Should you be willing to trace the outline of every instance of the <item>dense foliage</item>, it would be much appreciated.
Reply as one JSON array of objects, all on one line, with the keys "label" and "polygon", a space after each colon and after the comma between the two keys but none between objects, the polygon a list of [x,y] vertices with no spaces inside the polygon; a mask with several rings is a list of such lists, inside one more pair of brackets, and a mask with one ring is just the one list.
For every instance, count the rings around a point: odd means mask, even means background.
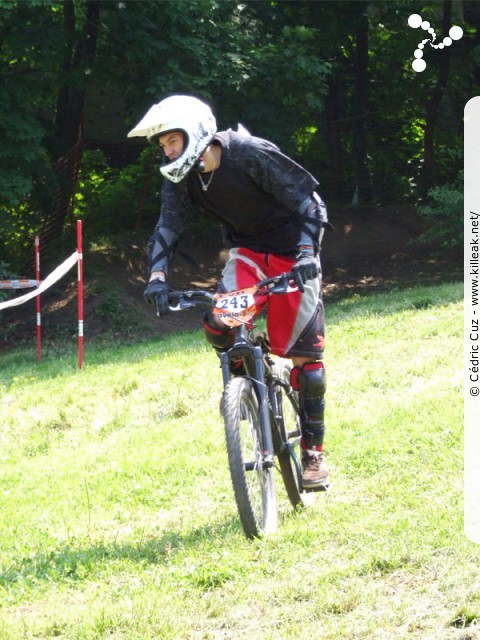
[{"label": "dense foliage", "polygon": [[[139,207],[147,211],[141,221],[150,223],[156,207],[153,196],[159,184],[158,172],[152,181],[152,158],[136,143],[125,139],[126,133],[152,103],[173,92],[191,93],[210,101],[223,128],[241,122],[255,134],[272,139],[320,178],[323,196],[330,202],[350,203],[354,194],[360,204],[369,205],[423,199],[431,189],[454,183],[462,162],[460,155],[451,152],[462,145],[464,103],[479,91],[480,7],[474,0],[376,1],[283,1],[145,0],[141,2],[90,0],[0,0],[0,133],[3,141],[0,153],[0,257],[19,267],[31,246],[33,233],[48,227],[49,237],[59,237],[69,225],[73,190],[77,190],[74,215],[99,216],[97,230],[136,226]],[[410,14],[417,13],[434,26],[439,39],[448,33],[449,24],[461,25],[465,36],[444,50],[426,49],[427,70],[417,74],[412,69],[413,53],[425,33],[407,26]],[[81,163],[80,140],[84,149],[101,150],[104,156],[85,154]],[[145,199],[145,185],[152,186]]]},{"label": "dense foliage", "polygon": [[427,200],[420,208],[420,215],[428,224],[427,230],[415,240],[415,244],[427,245],[431,246],[435,253],[444,253],[453,250],[463,252],[463,230],[464,224],[463,213],[463,171],[454,183],[434,187],[429,191]]}]

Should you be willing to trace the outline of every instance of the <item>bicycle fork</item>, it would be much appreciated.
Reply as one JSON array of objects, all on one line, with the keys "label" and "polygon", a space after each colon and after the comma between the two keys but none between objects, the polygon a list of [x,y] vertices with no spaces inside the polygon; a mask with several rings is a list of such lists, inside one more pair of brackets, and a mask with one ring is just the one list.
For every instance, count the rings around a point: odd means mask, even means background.
[{"label": "bicycle fork", "polygon": [[264,381],[265,377],[265,366],[263,360],[263,353],[261,347],[257,346],[252,347],[247,343],[240,342],[235,344],[232,348],[220,355],[224,388],[230,379],[230,361],[235,357],[253,355],[254,375],[245,376],[253,383],[259,406],[259,413],[262,438],[262,464],[263,468],[269,468],[274,466],[273,444],[271,428],[267,389]]}]

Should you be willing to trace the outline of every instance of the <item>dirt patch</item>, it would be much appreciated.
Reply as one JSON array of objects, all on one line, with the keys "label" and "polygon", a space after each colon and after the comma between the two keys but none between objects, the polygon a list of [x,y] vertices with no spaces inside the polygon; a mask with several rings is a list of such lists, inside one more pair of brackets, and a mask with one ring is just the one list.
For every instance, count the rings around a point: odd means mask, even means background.
[{"label": "dirt patch", "polygon": [[[326,233],[322,249],[325,302],[360,292],[463,279],[462,256],[432,256],[410,246],[410,241],[421,233],[423,225],[412,207],[385,207],[370,209],[344,209],[330,212],[335,231]],[[143,299],[147,268],[144,249],[148,235],[134,240],[125,236],[116,247],[106,250],[86,251],[84,263],[85,283],[85,340],[112,334],[122,340],[131,340],[183,330],[195,329],[200,326],[201,314],[198,310],[170,314],[159,320]],[[197,287],[214,288],[226,258],[219,232],[214,229],[207,236],[179,246],[197,264],[196,269],[179,254],[173,263],[168,283],[174,288]],[[77,303],[75,275],[73,271],[42,297],[42,314],[43,334],[46,340],[72,339],[77,333]],[[0,350],[35,342],[35,302],[0,313]]]}]

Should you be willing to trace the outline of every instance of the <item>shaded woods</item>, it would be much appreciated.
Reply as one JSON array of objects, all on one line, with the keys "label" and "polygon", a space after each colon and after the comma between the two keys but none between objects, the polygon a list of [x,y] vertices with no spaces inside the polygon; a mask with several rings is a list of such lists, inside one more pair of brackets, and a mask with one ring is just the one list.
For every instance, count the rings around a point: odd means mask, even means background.
[{"label": "shaded woods", "polygon": [[[126,141],[126,133],[152,103],[173,92],[195,94],[211,103],[223,128],[241,122],[254,134],[272,139],[320,178],[322,193],[329,204],[369,206],[402,203],[432,205],[432,189],[458,190],[462,164],[463,106],[478,90],[480,4],[471,0],[419,1],[274,1],[218,2],[214,0],[107,2],[100,0],[26,1],[0,0],[0,63],[2,67],[0,118],[2,149],[0,156],[0,261],[14,269],[22,268],[36,232],[47,234],[51,242],[59,241],[76,216],[91,218],[90,234],[103,234],[112,229],[133,229],[139,220],[148,228],[157,215],[158,176],[150,185],[157,158],[136,141]],[[463,29],[463,38],[442,49],[424,48],[425,71],[417,73],[411,68],[414,52],[429,32],[408,27],[408,17],[414,12],[431,24],[439,42],[454,23]]]}]

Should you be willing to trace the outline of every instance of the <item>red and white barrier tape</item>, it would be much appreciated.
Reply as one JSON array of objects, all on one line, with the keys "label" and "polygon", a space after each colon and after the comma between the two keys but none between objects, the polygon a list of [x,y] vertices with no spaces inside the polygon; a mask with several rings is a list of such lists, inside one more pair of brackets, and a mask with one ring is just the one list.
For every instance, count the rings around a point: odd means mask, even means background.
[{"label": "red and white barrier tape", "polygon": [[0,281],[0,289],[18,289],[33,288],[39,286],[40,282],[36,280],[20,279],[16,279],[12,280],[6,280]]},{"label": "red and white barrier tape", "polygon": [[[20,305],[36,297],[49,288],[64,276],[79,260],[79,255],[78,251],[76,251],[43,280],[38,287],[37,286],[37,280],[29,281],[35,283],[29,286],[34,286],[38,288],[33,291],[8,301],[0,302],[0,311],[4,309]],[[25,281],[16,281],[19,282],[27,282]],[[12,287],[15,288],[23,288],[21,287]]]}]

